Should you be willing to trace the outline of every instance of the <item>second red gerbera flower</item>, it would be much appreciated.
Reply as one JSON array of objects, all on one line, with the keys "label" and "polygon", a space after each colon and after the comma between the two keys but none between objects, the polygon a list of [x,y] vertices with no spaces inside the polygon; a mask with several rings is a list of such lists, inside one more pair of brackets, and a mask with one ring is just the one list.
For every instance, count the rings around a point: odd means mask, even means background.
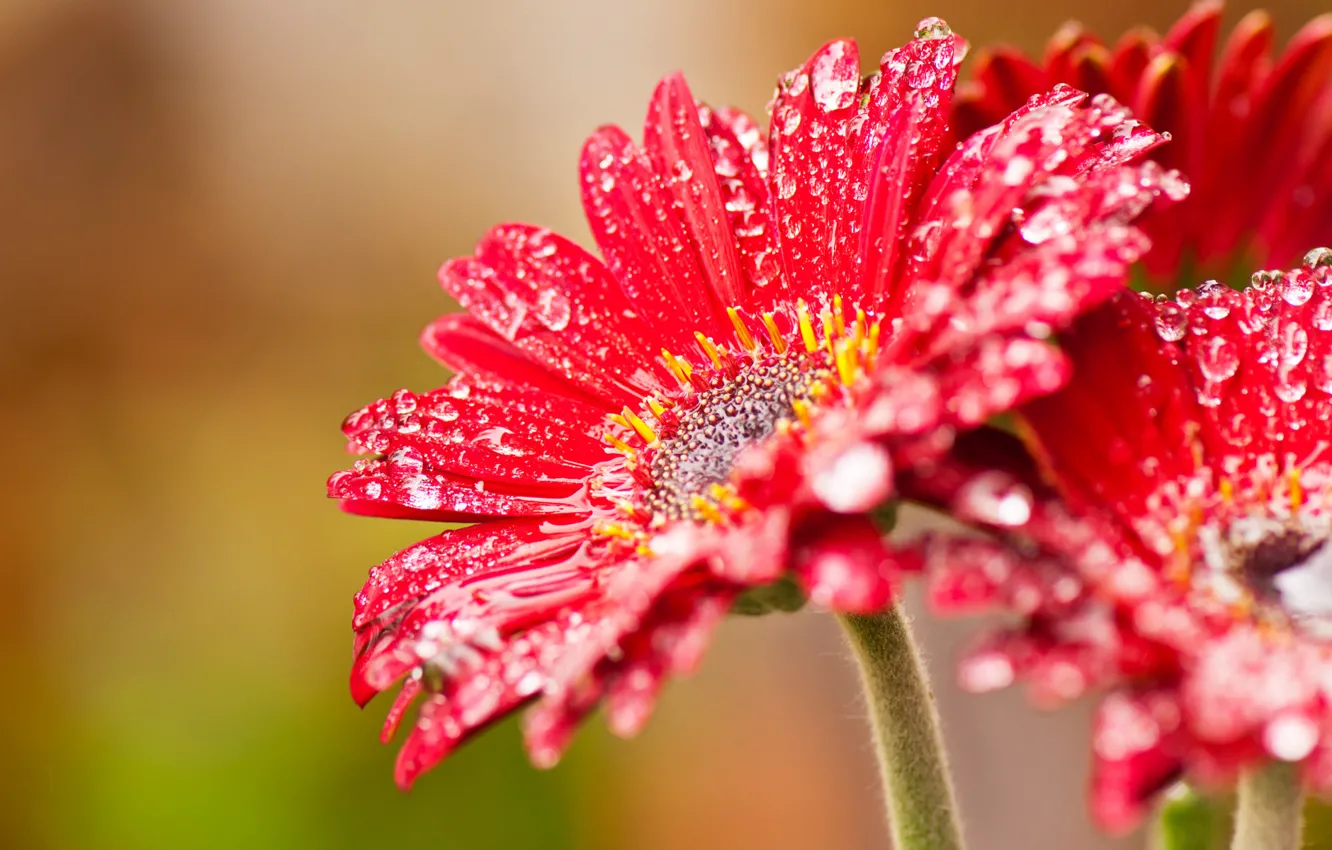
[{"label": "second red gerbera flower", "polygon": [[1240,270],[1288,267],[1310,246],[1332,243],[1332,15],[1323,15],[1307,23],[1281,52],[1274,55],[1274,25],[1268,13],[1254,10],[1239,22],[1214,60],[1221,21],[1222,4],[1209,0],[1196,5],[1162,37],[1142,27],[1129,30],[1112,47],[1076,24],[1068,24],[1051,39],[1039,64],[1011,48],[988,49],[978,58],[973,80],[960,84],[954,117],[961,134],[996,122],[1032,94],[1062,82],[1093,93],[1108,92],[1129,106],[1141,120],[1175,139],[1153,155],[1164,165],[1179,169],[1192,183],[1194,192],[1186,202],[1155,212],[1143,222],[1154,248],[1144,260],[1155,289],[1172,290],[1208,276],[1227,277]]},{"label": "second red gerbera flower", "polygon": [[1096,687],[1110,687],[1094,731],[1094,809],[1112,828],[1133,825],[1155,793],[1184,773],[1205,782],[1226,781],[1266,760],[1298,763],[1309,787],[1332,792],[1332,465],[1327,437],[1332,415],[1332,250],[1317,249],[1294,271],[1260,273],[1241,293],[1213,281],[1160,302],[1129,294],[1079,321],[1061,340],[1078,375],[1066,388],[1021,409],[1036,464],[1008,436],[983,432],[944,464],[914,481],[912,489],[991,532],[989,539],[935,539],[927,545],[933,604],[942,611],[993,605],[1023,615],[1024,623],[983,643],[962,666],[962,682],[972,690],[989,690],[1023,678],[1042,702],[1063,702]]}]

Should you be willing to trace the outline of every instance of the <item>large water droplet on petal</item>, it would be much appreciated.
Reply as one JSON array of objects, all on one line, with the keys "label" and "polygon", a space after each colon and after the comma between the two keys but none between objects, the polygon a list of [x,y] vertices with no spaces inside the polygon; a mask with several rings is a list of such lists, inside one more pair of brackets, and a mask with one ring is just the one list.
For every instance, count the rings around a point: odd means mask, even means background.
[{"label": "large water droplet on petal", "polygon": [[1187,317],[1185,311],[1176,304],[1168,302],[1159,305],[1155,322],[1155,327],[1158,334],[1163,340],[1170,342],[1177,342],[1185,336]]},{"label": "large water droplet on petal", "polygon": [[1239,355],[1235,344],[1222,336],[1215,336],[1202,345],[1198,359],[1200,369],[1205,377],[1212,381],[1222,381],[1234,375],[1239,367]]}]

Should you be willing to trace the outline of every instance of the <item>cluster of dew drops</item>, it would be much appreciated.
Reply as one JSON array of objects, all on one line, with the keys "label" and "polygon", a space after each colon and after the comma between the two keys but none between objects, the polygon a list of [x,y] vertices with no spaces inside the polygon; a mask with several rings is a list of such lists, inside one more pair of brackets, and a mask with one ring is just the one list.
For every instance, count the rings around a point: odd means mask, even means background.
[{"label": "cluster of dew drops", "polygon": [[[1306,397],[1310,382],[1323,393],[1332,397],[1332,333],[1324,340],[1314,340],[1313,349],[1321,355],[1321,362],[1311,362],[1309,331],[1332,332],[1332,254],[1332,248],[1321,247],[1307,252],[1301,268],[1288,271],[1261,271],[1253,274],[1247,287],[1239,291],[1212,279],[1192,290],[1180,290],[1171,302],[1166,296],[1156,296],[1155,331],[1165,342],[1186,344],[1194,354],[1201,379],[1197,387],[1198,402],[1205,407],[1220,408],[1229,381],[1239,374],[1250,350],[1253,365],[1274,376],[1270,395],[1260,381],[1246,381],[1239,391],[1254,394],[1257,412],[1272,420],[1281,410],[1280,404],[1291,405]],[[1242,410],[1229,419],[1228,437],[1242,444],[1248,431]],[[1285,421],[1271,428],[1274,438],[1283,427],[1297,429],[1306,424],[1299,411],[1286,407]],[[1332,400],[1322,399],[1314,408],[1319,419],[1332,421]],[[1301,310],[1311,301],[1315,302],[1306,321]]]}]

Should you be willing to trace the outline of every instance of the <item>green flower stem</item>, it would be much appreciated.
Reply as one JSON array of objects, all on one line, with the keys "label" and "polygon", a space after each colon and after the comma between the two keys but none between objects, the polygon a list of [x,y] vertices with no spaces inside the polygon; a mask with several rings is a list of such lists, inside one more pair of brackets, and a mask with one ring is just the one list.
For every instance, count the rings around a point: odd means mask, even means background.
[{"label": "green flower stem", "polygon": [[921,658],[900,608],[869,616],[843,615],[839,617],[855,655],[869,706],[891,831],[896,850],[961,850],[964,846],[955,797],[950,781],[937,712]]},{"label": "green flower stem", "polygon": [[1303,791],[1297,767],[1284,763],[1272,763],[1245,773],[1241,778],[1238,787],[1234,837],[1231,850],[1297,850],[1301,845],[1303,802]]}]

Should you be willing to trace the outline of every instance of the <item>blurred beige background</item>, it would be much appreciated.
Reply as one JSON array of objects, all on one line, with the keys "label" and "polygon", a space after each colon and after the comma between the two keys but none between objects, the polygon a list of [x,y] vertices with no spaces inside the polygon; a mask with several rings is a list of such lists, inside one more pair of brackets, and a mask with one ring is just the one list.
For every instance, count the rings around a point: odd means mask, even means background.
[{"label": "blurred beige background", "polygon": [[[939,14],[975,44],[1004,40],[1032,50],[1070,16],[1113,36],[1135,21],[1165,27],[1185,2],[1054,3],[745,0],[429,2],[425,0],[0,0],[0,433],[8,454],[0,496],[0,659],[9,684],[0,712],[0,845],[8,848],[391,847],[409,840],[443,848],[881,848],[886,846],[857,694],[832,621],[813,614],[727,624],[699,677],[671,688],[641,739],[619,743],[594,723],[555,772],[527,769],[512,724],[496,729],[402,796],[390,784],[391,750],[375,742],[383,704],[358,713],[346,693],[350,600],[372,563],[428,532],[424,526],[344,517],[322,495],[324,477],[345,461],[337,428],[345,413],[398,387],[429,388],[445,377],[415,346],[417,330],[450,305],[434,283],[434,270],[500,219],[535,221],[585,239],[575,177],[581,139],[599,123],[619,122],[636,134],[655,80],[680,67],[700,96],[761,112],[775,78],[831,36],[855,35],[869,58],[904,40],[920,17]],[[1017,693],[966,699],[951,685],[950,660],[971,624],[925,627],[974,849],[1140,847],[1139,836],[1112,842],[1089,829],[1083,803],[1087,712],[1035,715]],[[1275,3],[1283,35],[1319,8],[1320,0]]]}]

